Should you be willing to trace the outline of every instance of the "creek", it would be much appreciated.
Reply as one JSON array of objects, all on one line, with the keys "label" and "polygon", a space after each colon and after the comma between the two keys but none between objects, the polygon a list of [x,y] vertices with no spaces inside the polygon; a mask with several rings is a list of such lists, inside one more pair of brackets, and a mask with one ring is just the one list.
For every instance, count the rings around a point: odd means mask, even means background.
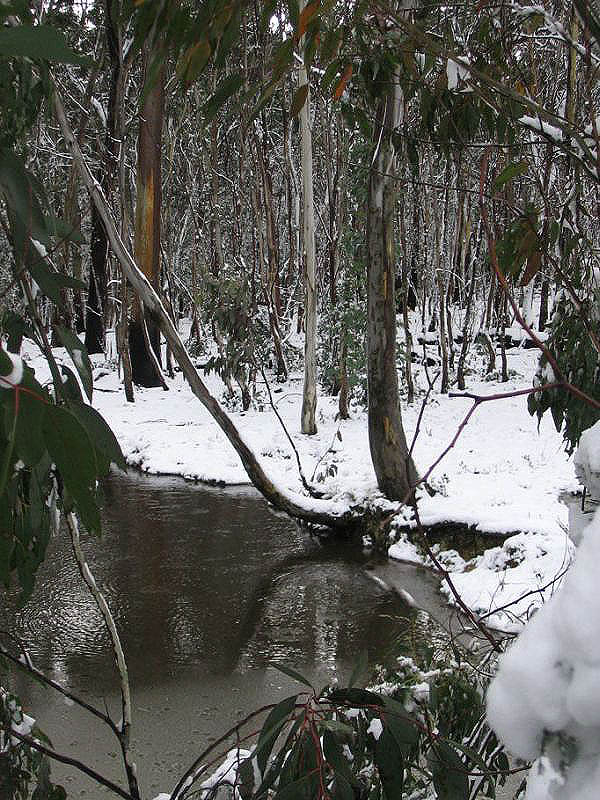
[{"label": "creek", "polygon": [[[316,537],[273,510],[251,487],[209,488],[170,477],[150,477],[133,472],[110,476],[103,485],[103,538],[84,536],[83,544],[91,568],[115,616],[128,662],[134,703],[133,750],[145,798],[171,790],[176,779],[204,747],[250,711],[292,693],[299,685],[271,666],[274,661],[301,671],[319,687],[348,677],[361,651],[367,649],[370,664],[383,663],[395,653],[412,651],[418,641],[427,642],[432,624],[429,615],[407,605],[380,575],[393,571],[393,582],[414,596],[419,606],[447,618],[434,578],[427,571],[408,565],[374,566],[358,543]],[[120,718],[117,681],[103,622],[76,568],[65,532],[51,546],[39,573],[33,598],[19,609],[13,595],[0,614],[0,628],[16,631],[27,641],[36,666],[90,702]],[[114,738],[98,722],[51,690],[15,675],[15,687],[57,750],[80,759],[113,780],[121,781],[123,773]],[[70,796],[99,797],[109,793],[69,767],[55,765],[52,775],[63,782]]]}]

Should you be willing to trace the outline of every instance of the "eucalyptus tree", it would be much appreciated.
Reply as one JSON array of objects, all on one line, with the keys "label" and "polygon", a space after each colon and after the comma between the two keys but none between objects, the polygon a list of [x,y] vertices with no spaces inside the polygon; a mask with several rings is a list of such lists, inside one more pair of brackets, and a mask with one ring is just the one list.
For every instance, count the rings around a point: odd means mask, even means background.
[{"label": "eucalyptus tree", "polygon": [[[317,293],[315,263],[315,218],[313,192],[313,161],[310,113],[311,105],[310,84],[304,58],[298,70],[298,90],[295,101],[302,104],[299,112],[301,137],[301,165],[303,194],[304,244],[304,326],[305,330],[303,398],[301,414],[301,427],[302,433],[311,435],[317,432],[315,417],[317,401],[316,348],[317,320]],[[316,12],[316,7],[307,5],[306,0],[299,0],[299,21],[298,34],[302,50],[304,32],[310,19],[310,14]]]}]

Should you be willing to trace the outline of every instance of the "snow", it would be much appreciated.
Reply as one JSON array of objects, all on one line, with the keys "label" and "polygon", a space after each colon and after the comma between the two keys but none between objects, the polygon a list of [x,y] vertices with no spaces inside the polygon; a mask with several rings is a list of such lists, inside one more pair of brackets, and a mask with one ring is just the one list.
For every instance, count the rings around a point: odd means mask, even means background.
[{"label": "snow", "polygon": [[468,61],[465,57],[462,57],[460,62],[449,58],[446,67],[448,91],[454,91],[466,78],[469,74]]},{"label": "snow", "polygon": [[557,127],[550,124],[542,120],[541,118],[525,115],[518,119],[523,126],[540,133],[558,143],[562,142],[563,136],[562,131]]},{"label": "snow", "polygon": [[[473,561],[451,560],[446,567],[469,606],[493,625],[510,630],[518,629],[534,608],[553,593],[556,578],[568,563],[572,549],[565,532],[569,512],[559,498],[561,492],[578,490],[571,460],[564,453],[561,438],[548,414],[539,424],[527,413],[525,396],[480,404],[456,444],[428,479],[438,493],[432,497],[422,491],[418,505],[424,526],[448,523],[469,526],[483,533],[520,534]],[[150,473],[180,475],[188,479],[231,485],[249,484],[239,458],[212,418],[193,394],[179,372],[167,382],[170,389],[136,389],[133,405],[125,400],[119,377],[99,356],[92,356],[95,382],[94,404],[114,430],[128,463]],[[329,511],[340,512],[367,500],[391,511],[398,507],[379,495],[369,453],[366,411],[360,406],[351,407],[351,420],[337,419],[337,398],[320,395],[317,412],[318,435],[305,437],[299,432],[302,376],[293,372],[287,384],[270,383],[275,404],[297,448],[306,478],[327,495],[320,503]],[[231,418],[268,473],[293,500],[314,508],[314,501],[304,495],[298,476],[296,458],[269,403],[263,385],[251,411],[231,410]],[[451,441],[473,401],[432,393],[427,404],[413,451],[421,476]],[[539,353],[535,349],[513,348],[507,350],[511,380],[504,384],[468,375],[468,390],[480,396],[531,387]],[[391,557],[418,563],[424,559],[405,534],[400,534],[390,553]],[[38,381],[50,379],[43,359],[32,342],[25,340],[22,357],[35,368]],[[401,405],[407,439],[411,442],[421,407],[422,394],[412,406]],[[213,373],[204,379],[213,395],[221,399],[225,387]],[[59,362],[71,363],[67,351],[59,348],[55,352]],[[426,383],[423,373],[415,368],[415,378],[423,393]],[[523,596],[514,609],[502,610],[505,605]],[[402,524],[412,524],[406,514]],[[441,589],[450,598],[448,586]]]},{"label": "snow", "polygon": [[[501,739],[514,754],[525,759],[539,758],[532,772],[535,777],[527,798],[560,798],[564,800],[581,800],[600,797],[600,640],[596,633],[600,611],[600,586],[597,576],[597,565],[600,558],[600,512],[596,514],[585,532],[575,560],[564,580],[561,589],[539,610],[514,643],[500,659],[498,674],[492,683],[487,696],[488,720]],[[575,756],[566,770],[559,768],[565,760],[564,747],[554,748],[552,740],[545,746],[549,734],[561,734],[563,743],[573,740]],[[546,795],[538,788],[546,780]]]},{"label": "snow", "polygon": [[14,354],[3,349],[2,350],[3,354],[10,360],[13,366],[10,372],[5,375],[0,375],[0,389],[9,389],[20,384],[23,378],[23,362],[20,356]]},{"label": "snow", "polygon": [[[228,752],[224,760],[213,774],[206,780],[201,785],[202,792],[200,796],[207,799],[214,796],[212,791],[215,787],[225,784],[232,786],[236,786],[239,781],[239,771],[240,765],[252,755],[252,751],[241,748],[234,748]],[[234,797],[240,797],[237,787],[234,793]]]},{"label": "snow", "polygon": [[576,475],[581,484],[585,485],[591,496],[596,500],[600,500],[600,421],[582,433],[578,448],[574,456],[574,466]]},{"label": "snow", "polygon": [[383,724],[379,718],[373,718],[370,722],[369,726],[367,730],[367,734],[371,734],[377,742],[378,741],[383,731]]}]

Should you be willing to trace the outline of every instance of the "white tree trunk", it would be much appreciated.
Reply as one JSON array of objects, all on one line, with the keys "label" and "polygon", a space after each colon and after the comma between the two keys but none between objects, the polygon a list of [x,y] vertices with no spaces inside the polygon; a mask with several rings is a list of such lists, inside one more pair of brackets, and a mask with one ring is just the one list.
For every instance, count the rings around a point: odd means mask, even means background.
[{"label": "white tree trunk", "polygon": [[[301,166],[303,191],[304,239],[305,331],[305,361],[303,395],[301,415],[301,433],[312,435],[317,433],[315,417],[317,403],[316,382],[316,348],[317,304],[315,270],[315,232],[313,186],[312,139],[310,124],[310,89],[308,89],[306,100],[300,112],[301,154]],[[298,78],[299,87],[309,85],[307,72],[303,61],[299,69]],[[306,5],[306,0],[300,0],[300,14]]]}]

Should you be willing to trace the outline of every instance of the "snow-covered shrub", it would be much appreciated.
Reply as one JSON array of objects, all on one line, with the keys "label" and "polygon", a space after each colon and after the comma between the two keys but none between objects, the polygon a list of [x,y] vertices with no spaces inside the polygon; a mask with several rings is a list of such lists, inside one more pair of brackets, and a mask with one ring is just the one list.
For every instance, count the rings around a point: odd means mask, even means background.
[{"label": "snow-covered shrub", "polygon": [[[504,782],[508,761],[493,732],[486,726],[484,717],[482,675],[467,663],[448,656],[448,641],[424,614],[422,622],[430,628],[431,644],[413,656],[399,655],[391,668],[379,668],[368,689],[325,687],[321,692],[303,691],[282,701],[271,710],[251,751],[232,749],[218,769],[207,779],[204,769],[192,779],[203,800],[232,798],[236,800],[264,800],[275,792],[277,797],[331,798],[406,798],[412,800],[457,800],[494,795],[496,785]],[[284,671],[304,683],[309,682],[287,667]],[[363,672],[366,661],[354,672]]]},{"label": "snow-covered shrub", "polygon": [[596,800],[600,795],[600,586],[597,573],[600,556],[600,511],[586,529],[575,561],[559,590],[531,620],[516,641],[500,659],[498,672],[489,689],[487,699],[488,721],[503,742],[515,755],[528,760],[535,759],[528,782],[527,800]]}]

